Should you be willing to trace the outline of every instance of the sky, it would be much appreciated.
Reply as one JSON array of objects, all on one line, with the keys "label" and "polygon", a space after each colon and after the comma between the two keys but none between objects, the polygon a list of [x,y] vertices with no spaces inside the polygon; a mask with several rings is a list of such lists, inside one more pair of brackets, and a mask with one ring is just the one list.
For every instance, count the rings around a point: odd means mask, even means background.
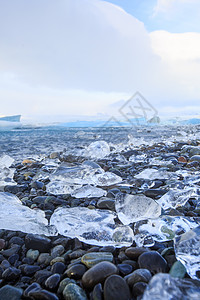
[{"label": "sky", "polygon": [[94,0],[0,0],[0,115],[21,114],[24,120],[60,121],[82,118],[109,116],[117,114],[121,104],[138,91],[154,106],[160,115],[174,116],[200,114],[200,87],[199,83],[200,71],[200,0],[114,0],[110,1]]}]

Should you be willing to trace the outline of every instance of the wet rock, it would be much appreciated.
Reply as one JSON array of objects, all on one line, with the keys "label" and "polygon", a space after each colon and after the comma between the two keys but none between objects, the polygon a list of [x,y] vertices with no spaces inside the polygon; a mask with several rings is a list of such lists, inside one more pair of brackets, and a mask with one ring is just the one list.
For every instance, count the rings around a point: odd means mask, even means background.
[{"label": "wet rock", "polygon": [[23,269],[23,273],[28,276],[32,276],[33,275],[38,271],[40,270],[40,267],[35,265],[25,265]]},{"label": "wet rock", "polygon": [[103,293],[102,286],[100,283],[96,285],[95,286],[92,293],[92,299],[95,300],[103,300]]},{"label": "wet rock", "polygon": [[65,288],[63,291],[63,295],[65,300],[87,300],[87,297],[84,290],[82,288],[75,284],[71,283],[69,283]]},{"label": "wet rock", "polygon": [[60,262],[56,262],[56,263],[52,265],[51,270],[52,273],[64,274],[63,273],[66,267],[64,263]]},{"label": "wet rock", "polygon": [[21,273],[22,272],[18,269],[14,267],[10,267],[8,268],[3,272],[2,277],[4,279],[8,281],[10,281],[18,279]]},{"label": "wet rock", "polygon": [[27,234],[25,238],[25,244],[28,250],[29,249],[37,250],[41,252],[46,252],[50,249],[51,245],[51,240],[49,238],[39,235]]},{"label": "wet rock", "polygon": [[125,276],[129,274],[133,271],[133,267],[129,264],[118,264],[117,266],[119,270],[119,273],[123,276]]},{"label": "wet rock", "polygon": [[126,282],[123,278],[118,275],[111,275],[105,280],[104,287],[104,299],[107,300],[114,300],[118,299],[123,300],[127,300],[131,299],[129,288]]},{"label": "wet rock", "polygon": [[40,254],[38,250],[29,249],[26,254],[26,257],[29,258],[33,259],[33,261],[37,260],[37,259],[39,255]]},{"label": "wet rock", "polygon": [[112,262],[113,261],[113,257],[112,253],[106,252],[90,252],[92,253],[88,253],[82,256],[81,261],[87,268],[90,268],[100,262],[104,261],[108,261]]},{"label": "wet rock", "polygon": [[109,262],[100,262],[91,268],[83,275],[82,279],[82,283],[85,288],[92,289],[95,285],[99,283],[103,283],[108,276],[119,273],[117,267],[113,264]]},{"label": "wet rock", "polygon": [[45,284],[46,288],[53,290],[54,289],[57,287],[60,281],[60,274],[54,274],[52,275],[46,279]]},{"label": "wet rock", "polygon": [[97,203],[97,208],[102,209],[108,209],[114,211],[115,211],[115,201],[114,199],[106,198],[102,198],[104,199],[99,199]]},{"label": "wet rock", "polygon": [[167,267],[167,263],[166,261],[158,252],[154,251],[149,251],[151,252],[147,252],[140,255],[138,261],[140,269],[141,268],[147,269],[153,274],[161,272],[166,272]]},{"label": "wet rock", "polygon": [[125,253],[127,256],[128,257],[134,260],[134,259],[138,259],[138,257],[143,253],[151,251],[147,248],[141,247],[130,247],[131,248],[127,248],[125,251]]},{"label": "wet rock", "polygon": [[0,299],[5,300],[20,300],[23,293],[23,290],[19,288],[14,287],[9,285],[6,285],[1,288],[0,289]]},{"label": "wet rock", "polygon": [[52,259],[52,258],[49,253],[41,253],[38,258],[38,260],[37,260],[39,264],[45,265],[49,265],[49,264]]},{"label": "wet rock", "polygon": [[185,267],[184,266],[180,261],[176,261],[172,266],[169,272],[169,274],[173,277],[177,278],[181,278],[181,279],[185,277],[186,271]]},{"label": "wet rock", "polygon": [[132,287],[135,283],[140,282],[148,283],[152,277],[151,272],[147,269],[138,269],[136,270],[130,274],[125,277],[126,280],[129,286]]},{"label": "wet rock", "polygon": [[4,250],[5,244],[5,240],[4,239],[0,239],[0,252],[3,248]]},{"label": "wet rock", "polygon": [[15,254],[19,254],[17,253],[19,252],[21,247],[19,245],[15,244],[10,248],[5,250],[0,251],[2,252],[0,253],[6,257],[9,257]]},{"label": "wet rock", "polygon": [[87,268],[86,269],[85,265],[81,264],[76,264],[74,265],[73,265],[66,270],[65,273],[70,278],[77,279],[81,279],[84,273],[86,272]]},{"label": "wet rock", "polygon": [[72,279],[66,278],[64,279],[60,282],[59,287],[57,292],[59,293],[57,294],[62,294],[64,289],[65,289],[66,286],[70,283],[76,284],[76,281]]},{"label": "wet rock", "polygon": [[37,283],[41,284],[45,284],[44,283],[48,277],[50,277],[52,274],[53,273],[49,271],[44,269],[45,270],[40,270],[35,273],[34,278],[35,279]]},{"label": "wet rock", "polygon": [[135,283],[132,289],[132,293],[134,297],[137,297],[143,294],[147,286],[148,286],[147,283],[142,282],[138,282],[136,283]]},{"label": "wet rock", "polygon": [[54,258],[61,255],[65,252],[65,248],[61,245],[59,245],[55,246],[51,251],[51,255],[53,259]]}]

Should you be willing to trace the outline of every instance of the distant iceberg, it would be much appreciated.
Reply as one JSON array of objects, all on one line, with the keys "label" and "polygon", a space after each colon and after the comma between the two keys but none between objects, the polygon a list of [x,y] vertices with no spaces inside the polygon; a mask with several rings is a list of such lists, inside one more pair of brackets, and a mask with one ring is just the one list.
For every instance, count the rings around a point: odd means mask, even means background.
[{"label": "distant iceberg", "polygon": [[11,116],[4,116],[0,117],[0,129],[3,130],[12,129],[21,127],[20,118],[21,120],[21,115],[15,115]]}]

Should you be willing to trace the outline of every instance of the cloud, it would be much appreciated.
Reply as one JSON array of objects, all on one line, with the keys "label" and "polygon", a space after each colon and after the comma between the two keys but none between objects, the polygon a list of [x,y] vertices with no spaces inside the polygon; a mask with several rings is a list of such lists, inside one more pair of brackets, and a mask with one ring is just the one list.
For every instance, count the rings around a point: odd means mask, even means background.
[{"label": "cloud", "polygon": [[[4,100],[1,109],[1,114],[20,113],[24,115],[55,114],[80,114],[91,115],[99,112],[106,113],[106,108],[113,102],[128,99],[138,90],[154,105],[159,107],[174,104],[174,99],[177,99],[177,105],[181,105],[189,99],[194,99],[195,91],[199,91],[198,77],[199,78],[198,64],[199,56],[199,35],[194,33],[189,35],[173,35],[167,32],[157,31],[149,34],[145,28],[144,24],[117,6],[100,0],[34,0],[0,1],[0,98]],[[195,98],[194,105],[200,100]]]},{"label": "cloud", "polygon": [[169,13],[173,9],[177,9],[179,6],[179,8],[185,5],[186,4],[198,4],[199,1],[197,0],[157,0],[157,2],[154,8],[154,13],[153,15],[155,16],[160,13]]}]

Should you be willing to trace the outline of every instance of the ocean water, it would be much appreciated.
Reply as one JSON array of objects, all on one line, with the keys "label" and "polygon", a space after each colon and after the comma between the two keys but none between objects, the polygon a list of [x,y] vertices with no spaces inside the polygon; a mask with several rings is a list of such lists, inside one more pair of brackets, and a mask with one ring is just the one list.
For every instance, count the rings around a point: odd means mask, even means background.
[{"label": "ocean water", "polygon": [[160,142],[168,143],[178,139],[184,141],[190,139],[199,139],[200,125],[184,125],[180,126],[137,126],[130,128],[115,127],[87,128],[71,128],[56,126],[43,127],[35,129],[21,129],[6,131],[0,130],[0,156],[7,153],[17,161],[20,161],[26,158],[32,158],[47,155],[58,150],[58,152],[64,151],[68,153],[73,153],[78,149],[84,148],[94,141],[103,140],[109,143],[115,147],[125,148],[130,144],[137,146],[144,143],[149,144]]}]

